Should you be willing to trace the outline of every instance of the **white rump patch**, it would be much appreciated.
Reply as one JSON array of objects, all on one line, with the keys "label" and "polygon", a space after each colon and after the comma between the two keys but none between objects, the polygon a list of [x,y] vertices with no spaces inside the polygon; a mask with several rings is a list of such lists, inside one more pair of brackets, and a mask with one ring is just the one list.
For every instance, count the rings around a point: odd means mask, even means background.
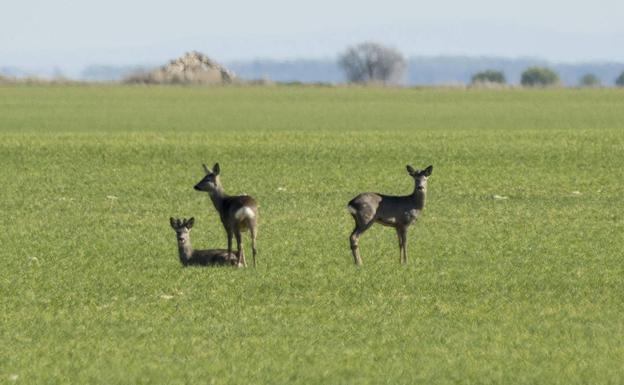
[{"label": "white rump patch", "polygon": [[357,212],[355,208],[350,205],[347,205],[347,209],[351,214],[355,215]]},{"label": "white rump patch", "polygon": [[241,221],[246,218],[252,219],[256,216],[255,215],[252,209],[248,207],[245,206],[237,210],[235,214],[235,218],[240,221]]}]

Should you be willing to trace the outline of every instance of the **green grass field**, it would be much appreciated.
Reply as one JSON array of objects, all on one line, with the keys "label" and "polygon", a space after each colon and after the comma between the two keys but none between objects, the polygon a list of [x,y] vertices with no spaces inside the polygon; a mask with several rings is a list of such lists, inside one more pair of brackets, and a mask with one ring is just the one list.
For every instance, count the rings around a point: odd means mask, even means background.
[{"label": "green grass field", "polygon": [[[0,86],[1,233],[0,306],[0,383],[70,384],[619,384],[624,377],[624,209],[624,90],[467,90],[267,87],[231,88],[84,86]],[[169,216],[196,217],[192,238],[195,248],[225,247],[226,237],[208,196],[191,188],[204,175],[200,164],[220,162],[226,193],[250,193],[260,202],[259,261],[258,269],[182,268],[178,262],[175,235],[168,222]],[[364,266],[354,267],[347,239],[354,225],[345,208],[347,201],[363,190],[406,195],[413,187],[404,165],[420,168],[433,163],[426,211],[409,233],[409,264],[401,267],[395,231],[376,225],[360,239]]]}]

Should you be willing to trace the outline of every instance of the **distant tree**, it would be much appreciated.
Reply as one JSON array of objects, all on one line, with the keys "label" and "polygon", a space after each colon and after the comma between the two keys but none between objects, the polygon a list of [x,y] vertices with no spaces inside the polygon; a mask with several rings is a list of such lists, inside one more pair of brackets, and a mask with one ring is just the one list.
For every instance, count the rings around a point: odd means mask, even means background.
[{"label": "distant tree", "polygon": [[624,87],[624,72],[623,72],[616,78],[615,82],[616,86],[620,87]]},{"label": "distant tree", "polygon": [[582,87],[600,87],[601,83],[597,76],[593,74],[589,73],[581,77],[579,81],[579,85]]},{"label": "distant tree", "polygon": [[389,83],[399,82],[406,68],[406,60],[400,52],[394,49],[372,42],[366,42],[348,48],[339,58],[338,62],[344,71],[349,82],[356,83],[364,83],[378,82],[386,84]]},{"label": "distant tree", "polygon": [[530,67],[522,73],[521,78],[521,84],[524,86],[534,87],[535,86],[550,86],[558,84],[560,80],[558,76],[555,72],[550,69],[543,67]]},{"label": "distant tree", "polygon": [[487,70],[485,71],[479,72],[473,75],[471,81],[472,84],[487,83],[491,83],[506,84],[505,74],[501,71],[493,70]]}]

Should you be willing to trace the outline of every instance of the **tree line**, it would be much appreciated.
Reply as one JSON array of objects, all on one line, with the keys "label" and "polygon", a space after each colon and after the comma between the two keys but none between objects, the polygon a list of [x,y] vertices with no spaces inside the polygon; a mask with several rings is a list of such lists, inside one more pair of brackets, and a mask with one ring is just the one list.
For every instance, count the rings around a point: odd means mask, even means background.
[{"label": "tree line", "polygon": [[[344,72],[348,82],[358,84],[399,84],[404,77],[407,64],[405,57],[396,49],[373,42],[365,42],[347,48],[339,57],[338,63]],[[558,74],[550,68],[539,66],[532,66],[523,71],[521,75],[520,84],[527,87],[545,87],[561,85],[561,81]],[[471,79],[471,85],[505,85],[507,81],[503,72],[495,69],[487,69],[474,74]],[[578,85],[582,87],[598,87],[602,86],[599,78],[590,72],[579,78]],[[624,87],[624,70],[615,80],[615,86]]]}]

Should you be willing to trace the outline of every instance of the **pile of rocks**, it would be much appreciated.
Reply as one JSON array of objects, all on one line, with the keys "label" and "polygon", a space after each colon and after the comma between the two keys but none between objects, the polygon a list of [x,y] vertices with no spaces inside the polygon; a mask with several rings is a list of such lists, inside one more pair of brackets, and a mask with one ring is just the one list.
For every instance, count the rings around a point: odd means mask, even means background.
[{"label": "pile of rocks", "polygon": [[177,59],[170,61],[167,65],[146,73],[142,73],[134,74],[123,80],[127,83],[164,84],[229,84],[235,82],[237,79],[234,73],[201,53],[194,51],[188,53]]}]

